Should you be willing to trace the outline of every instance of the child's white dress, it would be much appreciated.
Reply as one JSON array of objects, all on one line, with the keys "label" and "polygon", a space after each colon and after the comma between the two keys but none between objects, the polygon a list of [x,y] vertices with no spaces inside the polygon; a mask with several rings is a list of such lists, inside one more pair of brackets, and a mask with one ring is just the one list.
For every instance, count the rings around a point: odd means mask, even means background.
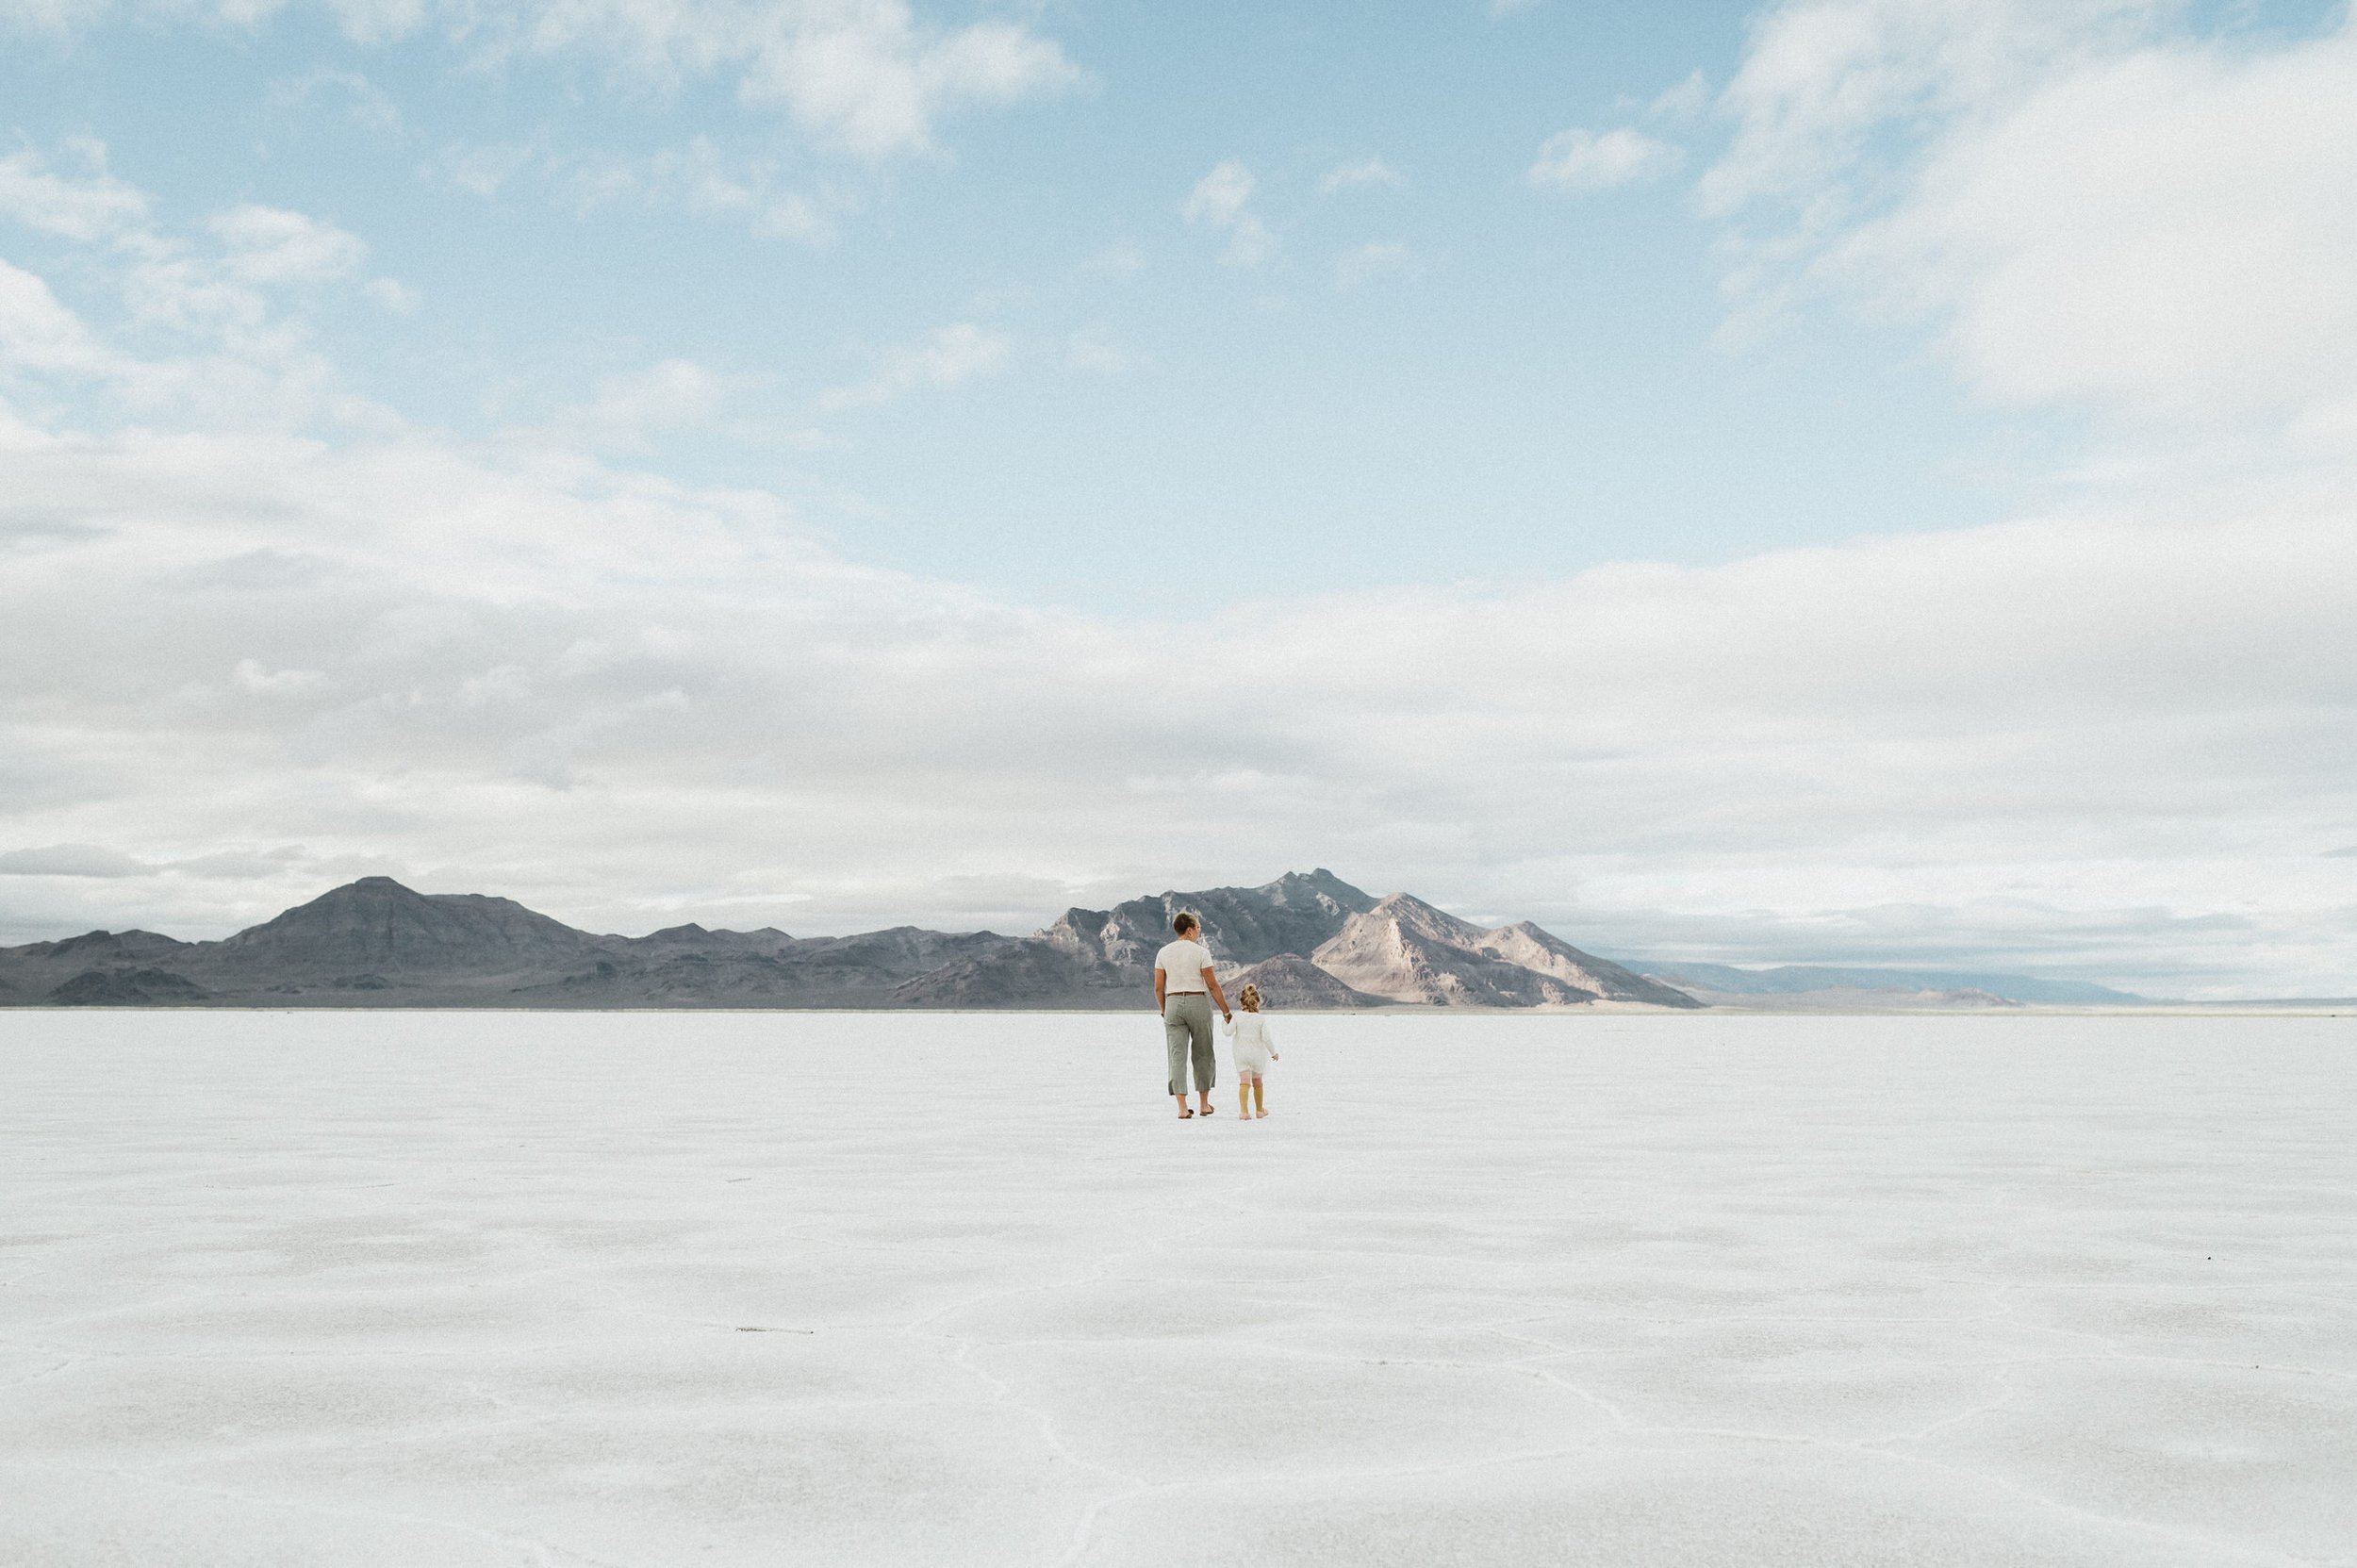
[{"label": "child's white dress", "polygon": [[1273,1041],[1265,1016],[1253,1013],[1239,1013],[1229,1021],[1223,1022],[1221,1029],[1230,1036],[1233,1066],[1238,1075],[1266,1073],[1270,1065]]}]

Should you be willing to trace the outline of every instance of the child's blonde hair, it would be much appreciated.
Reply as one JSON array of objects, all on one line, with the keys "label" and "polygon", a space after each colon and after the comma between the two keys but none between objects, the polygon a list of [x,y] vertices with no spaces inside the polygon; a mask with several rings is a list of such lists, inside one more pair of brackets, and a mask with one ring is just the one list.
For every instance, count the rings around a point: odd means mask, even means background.
[{"label": "child's blonde hair", "polygon": [[1239,995],[1240,1003],[1246,1012],[1259,1012],[1262,997],[1257,985],[1247,982],[1242,989]]}]

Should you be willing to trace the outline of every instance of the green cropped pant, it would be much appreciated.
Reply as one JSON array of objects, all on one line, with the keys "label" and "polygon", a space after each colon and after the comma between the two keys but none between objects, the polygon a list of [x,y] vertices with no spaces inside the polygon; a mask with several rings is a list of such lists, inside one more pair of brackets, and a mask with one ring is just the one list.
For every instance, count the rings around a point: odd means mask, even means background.
[{"label": "green cropped pant", "polygon": [[1216,1078],[1212,1033],[1212,1009],[1209,995],[1198,992],[1166,994],[1163,1011],[1169,1075],[1169,1094],[1182,1096],[1188,1092],[1188,1066],[1191,1056],[1196,1093],[1208,1094],[1215,1085]]}]

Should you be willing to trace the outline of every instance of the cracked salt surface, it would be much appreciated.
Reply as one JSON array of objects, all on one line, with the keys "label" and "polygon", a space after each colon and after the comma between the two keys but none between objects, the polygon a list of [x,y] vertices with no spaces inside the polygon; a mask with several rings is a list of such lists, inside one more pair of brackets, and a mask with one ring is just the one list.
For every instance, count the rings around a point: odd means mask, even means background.
[{"label": "cracked salt surface", "polygon": [[2357,1023],[2320,1018],[1292,1017],[1266,1121],[1171,1119],[1152,1016],[13,1014],[0,1023],[0,1562],[51,1565],[900,1564],[2357,1564]]}]

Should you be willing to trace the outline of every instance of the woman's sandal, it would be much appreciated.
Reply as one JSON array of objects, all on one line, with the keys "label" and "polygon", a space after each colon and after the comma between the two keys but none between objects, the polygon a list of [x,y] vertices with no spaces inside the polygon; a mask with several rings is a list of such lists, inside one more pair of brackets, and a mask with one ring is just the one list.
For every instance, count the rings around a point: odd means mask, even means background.
[{"label": "woman's sandal", "polygon": [[1182,1110],[1178,1114],[1178,1119],[1188,1119],[1193,1117],[1196,1114],[1191,1110]]}]

